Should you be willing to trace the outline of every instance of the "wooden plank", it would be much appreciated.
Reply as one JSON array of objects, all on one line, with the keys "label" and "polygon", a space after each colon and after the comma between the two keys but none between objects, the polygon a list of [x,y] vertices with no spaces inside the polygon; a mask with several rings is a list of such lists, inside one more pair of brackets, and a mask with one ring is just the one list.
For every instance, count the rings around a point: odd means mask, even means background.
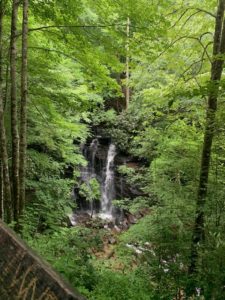
[{"label": "wooden plank", "polygon": [[0,300],[86,300],[81,296],[62,280],[59,275],[54,272],[48,264],[43,262],[41,258],[32,251],[21,239],[16,236],[14,232],[7,227],[4,223],[0,221]]}]

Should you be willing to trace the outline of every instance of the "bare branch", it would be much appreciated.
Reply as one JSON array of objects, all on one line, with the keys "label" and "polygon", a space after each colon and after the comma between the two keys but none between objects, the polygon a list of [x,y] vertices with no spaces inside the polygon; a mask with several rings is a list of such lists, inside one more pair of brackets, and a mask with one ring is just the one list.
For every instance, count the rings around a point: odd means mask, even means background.
[{"label": "bare branch", "polygon": [[198,10],[200,12],[202,12],[209,15],[214,18],[216,18],[216,15],[211,12],[208,11],[203,9],[197,8],[192,8]]},{"label": "bare branch", "polygon": [[183,17],[188,11],[190,9],[186,9],[175,22],[170,28],[170,29],[176,26]]},{"label": "bare branch", "polygon": [[195,11],[194,13],[189,16],[183,24],[182,23],[181,29],[183,29],[192,17],[195,16],[195,15],[201,13],[199,11]]},{"label": "bare branch", "polygon": [[209,42],[205,47],[201,40],[203,36],[207,34],[212,34],[208,32],[202,33],[200,37],[186,36],[182,36],[173,41],[153,60],[155,61],[164,54],[177,43],[184,39],[190,39],[195,40],[200,44],[203,49],[205,54],[206,54],[209,61],[212,62],[211,58],[207,51],[208,46],[213,43],[211,42]]},{"label": "bare branch", "polygon": [[155,60],[162,56],[163,54],[167,52],[167,50],[168,50],[173,47],[176,43],[180,41],[181,40],[190,38],[187,36],[183,36],[181,37],[180,37],[175,40],[169,44],[166,48],[167,49],[165,49],[157,56]]},{"label": "bare branch", "polygon": [[[208,46],[212,44],[212,42],[209,42],[204,48],[204,50],[201,56],[200,60],[196,61],[193,62],[180,76],[180,78],[183,78],[185,82],[186,82],[192,79],[193,77],[193,76],[188,79],[185,79],[185,74],[196,64],[200,63],[200,66],[197,72],[196,71],[194,76],[200,75],[198,74],[201,72],[203,65],[204,61],[206,61],[205,56],[206,53],[207,55],[207,50]],[[211,59],[210,62],[211,63],[212,63]]]},{"label": "bare branch", "polygon": [[[114,23],[116,24],[98,25],[48,25],[35,28],[29,28],[28,33],[38,31],[52,32],[54,35],[54,32],[47,29],[54,29],[71,28],[80,28],[84,29],[84,30],[89,28],[90,29],[104,28],[120,26],[122,27],[126,27],[126,24],[118,23]],[[149,27],[140,27],[133,25],[130,26],[136,29],[140,29],[149,30]],[[22,32],[18,32],[16,35],[17,38],[21,36]]]},{"label": "bare branch", "polygon": [[120,24],[114,23],[116,24],[99,25],[55,25],[43,26],[35,28],[31,28],[30,27],[29,32],[43,30],[53,28],[104,28],[118,26],[125,26],[124,24]]},{"label": "bare branch", "polygon": [[208,53],[207,48],[211,43],[212,43],[211,41],[208,45],[207,43],[207,47],[205,45],[204,47],[204,45],[200,39],[198,39],[199,44],[201,45],[203,49],[206,54],[209,61],[212,62],[210,55]]},{"label": "bare branch", "polygon": [[[201,12],[209,15],[214,18],[216,18],[216,15],[211,12],[200,8],[192,7],[188,7],[189,8],[185,9],[185,12],[180,19],[185,15],[187,11],[192,10],[197,10],[197,12]],[[175,10],[167,14],[166,16],[169,16],[175,14],[180,11],[183,10],[183,7],[180,8]]]},{"label": "bare branch", "polygon": [[205,35],[211,35],[213,38],[213,36],[212,32],[204,32],[206,33],[202,33],[199,38],[201,41],[202,39]]},{"label": "bare branch", "polygon": [[[44,30],[45,32],[47,29],[56,28],[54,29],[67,28],[101,28],[105,28],[110,27],[121,26],[125,27],[127,25],[120,23],[116,23],[114,24],[110,24],[104,25],[98,24],[100,25],[47,25],[35,28],[29,28],[28,32],[40,31]],[[16,36],[17,37],[21,36],[22,33],[20,32],[18,32]]]},{"label": "bare branch", "polygon": [[203,63],[206,59],[205,60],[204,55],[202,55],[201,59],[198,60],[193,62],[192,64],[188,66],[188,68],[179,76],[183,78],[184,78],[186,73],[190,70],[192,69],[192,67],[199,63],[201,63],[200,67],[198,71],[195,75],[198,75],[202,68]]}]

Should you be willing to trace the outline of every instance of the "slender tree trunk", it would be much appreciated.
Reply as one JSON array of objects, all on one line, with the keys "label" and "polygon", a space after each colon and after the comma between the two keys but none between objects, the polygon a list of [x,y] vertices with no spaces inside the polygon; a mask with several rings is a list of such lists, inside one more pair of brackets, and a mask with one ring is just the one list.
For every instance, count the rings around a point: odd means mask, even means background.
[{"label": "slender tree trunk", "polygon": [[19,142],[18,129],[17,96],[16,73],[16,65],[17,55],[16,44],[17,24],[18,14],[19,0],[13,0],[12,7],[11,33],[10,56],[10,67],[11,89],[11,124],[12,146],[12,174],[13,196],[14,214],[14,218],[17,222],[19,214]]},{"label": "slender tree trunk", "polygon": [[200,175],[199,185],[197,197],[197,204],[195,222],[192,240],[191,259],[190,258],[189,274],[191,275],[197,272],[198,250],[198,245],[204,241],[205,230],[204,229],[204,212],[206,200],[209,174],[211,153],[213,138],[215,130],[215,123],[217,107],[217,102],[218,96],[224,61],[225,47],[225,23],[224,18],[225,4],[225,0],[220,0],[218,6],[215,29],[214,37],[213,56],[213,60],[211,68],[211,80],[209,89],[208,104],[207,112],[206,117],[206,123],[203,146],[201,162]]},{"label": "slender tree trunk", "polygon": [[3,100],[4,112],[7,108],[7,104],[9,88],[9,56],[8,54],[7,67],[6,65],[5,80],[5,87],[3,95]]},{"label": "slender tree trunk", "polygon": [[[4,194],[3,185],[4,187],[3,180],[3,172],[2,157],[0,157],[0,219],[4,220]],[[3,6],[1,1],[0,4],[0,85],[1,83],[0,89],[2,88],[2,84],[1,81],[3,80],[2,75],[2,45],[3,23]],[[2,97],[2,98],[0,106],[2,105],[3,107],[3,95],[1,94],[0,97]],[[0,124],[0,129],[2,132],[2,124]],[[3,118],[2,114],[1,116],[0,114],[0,118]],[[2,143],[0,139],[0,144]],[[1,91],[0,92],[1,93]]]},{"label": "slender tree trunk", "polygon": [[4,209],[5,207],[7,222],[11,222],[13,213],[12,212],[11,190],[10,181],[8,162],[7,143],[5,129],[4,118],[3,97],[3,77],[2,72],[3,74],[2,65],[3,64],[2,59],[3,55],[2,50],[2,44],[3,22],[3,9],[4,9],[2,1],[0,3],[0,134],[1,156],[1,163],[2,171],[1,169],[2,183],[2,189],[1,193],[3,193],[4,203],[1,203],[2,218],[3,216]]},{"label": "slender tree trunk", "polygon": [[3,182],[3,170],[2,161],[0,158],[0,220],[1,218],[4,222],[4,194],[3,185],[4,187]]},{"label": "slender tree trunk", "polygon": [[127,40],[126,53],[127,51],[126,56],[126,92],[125,96],[126,100],[126,109],[128,109],[130,100],[130,96],[129,79],[130,75],[129,66],[130,62],[129,53],[129,45],[130,29],[130,19],[128,16],[127,21]]},{"label": "slender tree trunk", "polygon": [[28,0],[23,0],[23,18],[22,41],[22,58],[21,81],[21,101],[20,124],[20,165],[19,169],[20,191],[20,203],[19,210],[20,216],[23,212],[25,203],[25,188],[26,166],[26,162],[27,134],[27,96],[28,92],[27,81],[28,81],[27,76],[27,47],[28,41],[27,43],[28,35]]}]

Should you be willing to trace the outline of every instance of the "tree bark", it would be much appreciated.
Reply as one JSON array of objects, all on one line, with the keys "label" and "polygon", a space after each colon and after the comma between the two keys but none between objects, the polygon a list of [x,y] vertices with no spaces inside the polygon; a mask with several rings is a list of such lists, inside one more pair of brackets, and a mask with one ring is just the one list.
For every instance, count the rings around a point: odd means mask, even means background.
[{"label": "tree bark", "polygon": [[19,146],[18,125],[18,117],[17,108],[18,110],[17,101],[17,96],[16,73],[16,66],[17,54],[16,43],[17,25],[19,1],[17,0],[13,0],[12,5],[11,33],[10,56],[10,67],[11,89],[11,124],[12,146],[12,184],[14,212],[14,218],[17,222],[19,214]]},{"label": "tree bark", "polygon": [[3,186],[3,172],[2,161],[0,158],[0,220],[1,218],[4,222],[4,201]]},{"label": "tree bark", "polygon": [[19,169],[20,191],[20,199],[19,212],[20,216],[23,212],[25,203],[25,188],[26,166],[26,159],[27,137],[27,100],[28,90],[27,67],[28,45],[28,0],[23,0],[23,17],[22,40],[22,55],[21,78],[21,100],[20,123],[20,164]]},{"label": "tree bark", "polygon": [[[3,180],[3,172],[2,157],[0,157],[0,219],[4,220],[4,192],[3,185],[4,187]],[[1,81],[3,80],[2,75],[2,45],[3,23],[3,6],[1,1],[0,3],[0,86],[1,84],[0,89],[1,91],[2,86],[2,82]],[[2,99],[0,101],[1,102],[0,106],[2,105],[3,107],[3,96],[0,91],[0,97],[2,97]],[[0,130],[2,130],[2,124],[0,124]],[[2,119],[3,117],[0,112],[0,118]],[[0,144],[2,143],[0,139]]]},{"label": "tree bark", "polygon": [[130,96],[129,79],[130,75],[129,66],[130,62],[129,53],[129,45],[130,29],[130,19],[128,16],[127,21],[127,38],[126,53],[127,51],[126,58],[126,91],[125,95],[126,101],[126,110],[128,109],[130,100]]},{"label": "tree bark", "polygon": [[225,47],[225,23],[224,18],[225,4],[225,0],[220,0],[218,5],[215,28],[213,50],[213,60],[211,68],[211,79],[209,88],[208,103],[207,111],[206,116],[206,122],[203,147],[201,159],[200,175],[198,191],[197,196],[197,203],[195,221],[192,239],[191,256],[190,260],[189,273],[191,275],[197,272],[198,251],[198,247],[204,240],[205,233],[204,224],[205,226],[204,217],[205,213],[204,211],[206,202],[207,194],[210,165],[211,152],[214,133],[215,131],[215,125],[217,106],[217,102],[224,61]]},{"label": "tree bark", "polygon": [[2,49],[2,45],[3,23],[3,9],[4,9],[2,1],[0,3],[0,133],[1,155],[1,161],[2,173],[1,171],[2,179],[2,189],[1,193],[3,193],[3,195],[4,203],[1,203],[2,218],[3,216],[4,209],[5,207],[6,215],[6,221],[11,223],[13,214],[12,210],[11,191],[10,181],[9,170],[8,161],[7,144],[5,128],[4,120],[4,116],[3,93],[3,86],[2,88],[3,82],[2,58],[3,56]]}]

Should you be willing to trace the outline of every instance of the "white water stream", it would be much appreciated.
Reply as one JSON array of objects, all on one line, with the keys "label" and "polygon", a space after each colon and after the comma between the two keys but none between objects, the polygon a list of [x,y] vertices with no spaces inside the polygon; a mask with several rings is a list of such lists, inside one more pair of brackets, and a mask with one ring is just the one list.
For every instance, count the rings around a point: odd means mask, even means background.
[{"label": "white water stream", "polygon": [[116,148],[114,144],[110,144],[108,151],[106,163],[105,179],[102,185],[101,208],[101,212],[100,213],[101,218],[111,218],[112,216],[112,200],[114,199],[115,195],[114,173],[114,160],[116,153]]},{"label": "white water stream", "polygon": [[88,162],[87,166],[83,167],[81,171],[81,182],[86,183],[89,187],[89,182],[92,178],[96,178],[100,184],[101,192],[101,196],[99,205],[91,203],[87,204],[81,202],[80,207],[88,213],[93,213],[103,219],[113,219],[113,210],[112,201],[115,197],[114,167],[114,161],[116,154],[116,147],[114,144],[110,144],[107,148],[105,155],[105,159],[101,152],[100,157],[100,162],[98,152],[102,150],[99,146],[100,146],[98,138],[92,140],[89,146],[83,148],[83,154]]}]

